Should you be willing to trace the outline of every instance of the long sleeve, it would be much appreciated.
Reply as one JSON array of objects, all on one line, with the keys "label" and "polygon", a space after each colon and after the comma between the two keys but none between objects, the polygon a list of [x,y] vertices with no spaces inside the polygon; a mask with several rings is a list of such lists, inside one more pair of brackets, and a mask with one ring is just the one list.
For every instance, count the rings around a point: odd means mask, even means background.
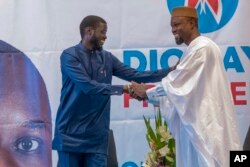
[{"label": "long sleeve", "polygon": [[[160,106],[162,111],[166,113],[166,120],[170,126],[169,125],[170,131],[174,134],[176,139],[177,157],[178,166],[201,166],[205,167],[224,166],[229,166],[229,156],[224,156],[228,154],[229,150],[236,150],[241,149],[238,131],[238,126],[235,117],[235,113],[228,83],[224,69],[219,47],[206,37],[199,37],[191,42],[186,53],[175,70],[162,80],[162,84],[167,95],[167,98],[162,98]],[[194,159],[198,157],[200,160]]]},{"label": "long sleeve", "polygon": [[113,68],[113,75],[117,76],[117,77],[130,82],[130,81],[134,81],[139,83],[143,82],[144,83],[155,82],[159,82],[163,78],[169,73],[169,69],[162,69],[155,71],[139,71],[124,64],[118,59],[114,56],[112,54]]},{"label": "long sleeve", "polygon": [[[80,60],[74,55],[72,55],[64,51],[61,57],[61,67],[64,74],[66,74],[63,79],[67,79],[68,76],[72,82],[73,81],[85,94],[93,95],[96,94],[103,94],[118,95],[122,94],[123,88],[123,86],[119,85],[112,85],[108,83],[102,82],[102,83],[92,79],[90,74],[87,72],[88,66],[84,67]],[[109,77],[107,73],[106,73],[101,74],[97,74],[104,79]],[[83,56],[87,56],[89,55],[85,55]]]},{"label": "long sleeve", "polygon": [[160,100],[159,97],[164,96],[166,96],[166,92],[165,92],[163,87],[161,83],[159,84],[154,87],[147,90],[146,93],[148,98],[148,102],[155,105],[159,105],[160,104]]}]

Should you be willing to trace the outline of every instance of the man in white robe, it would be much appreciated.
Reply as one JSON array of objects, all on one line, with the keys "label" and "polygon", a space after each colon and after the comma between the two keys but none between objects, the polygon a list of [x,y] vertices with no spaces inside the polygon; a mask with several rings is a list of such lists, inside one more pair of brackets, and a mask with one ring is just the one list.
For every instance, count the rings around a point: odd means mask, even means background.
[{"label": "man in white robe", "polygon": [[176,155],[177,167],[229,167],[229,158],[230,150],[242,150],[242,146],[240,142],[235,112],[229,87],[229,83],[225,72],[219,47],[211,40],[206,37],[200,35],[198,28],[197,14],[195,8],[185,7],[174,8],[172,12],[171,22],[172,32],[178,45],[184,43],[188,46],[175,70],[171,72],[164,78],[160,84],[153,88],[149,89],[143,84],[133,82],[131,86],[134,96],[140,99],[146,99],[150,102],[159,104],[162,112],[166,113],[166,118],[171,132],[176,141]]}]

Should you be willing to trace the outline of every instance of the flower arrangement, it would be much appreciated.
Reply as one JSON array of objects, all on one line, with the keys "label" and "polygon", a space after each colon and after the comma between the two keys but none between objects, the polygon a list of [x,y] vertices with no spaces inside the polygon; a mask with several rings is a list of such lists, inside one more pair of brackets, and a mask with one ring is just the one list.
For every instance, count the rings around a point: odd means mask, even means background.
[{"label": "flower arrangement", "polygon": [[145,116],[143,116],[147,130],[146,138],[151,151],[147,153],[146,158],[146,162],[142,165],[145,167],[175,167],[176,165],[175,150],[175,141],[173,137],[171,135],[168,128],[166,121],[163,122],[160,110],[157,110],[155,118],[155,129],[154,131],[150,123],[150,119],[145,118]]}]

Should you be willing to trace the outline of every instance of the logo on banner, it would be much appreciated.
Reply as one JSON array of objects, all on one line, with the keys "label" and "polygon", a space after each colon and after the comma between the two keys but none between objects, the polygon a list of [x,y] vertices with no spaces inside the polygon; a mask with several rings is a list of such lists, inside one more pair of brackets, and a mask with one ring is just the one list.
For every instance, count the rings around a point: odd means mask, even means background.
[{"label": "logo on banner", "polygon": [[238,0],[188,0],[166,0],[168,9],[171,12],[174,7],[181,6],[188,6],[195,7],[197,11],[199,19],[199,31],[202,33],[206,33],[213,32],[221,28],[227,24],[231,19],[235,12],[237,8],[238,2]]}]

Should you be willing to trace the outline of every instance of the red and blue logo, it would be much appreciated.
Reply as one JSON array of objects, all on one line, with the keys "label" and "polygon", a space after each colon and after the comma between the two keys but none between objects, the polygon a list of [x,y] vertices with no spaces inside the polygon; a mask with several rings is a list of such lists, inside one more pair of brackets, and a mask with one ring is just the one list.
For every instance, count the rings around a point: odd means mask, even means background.
[{"label": "red and blue logo", "polygon": [[197,11],[199,19],[199,29],[201,33],[208,33],[213,32],[221,28],[227,24],[231,19],[235,12],[237,8],[238,2],[238,0],[166,0],[169,11],[172,11],[172,9],[178,6],[188,6],[195,7]]}]

